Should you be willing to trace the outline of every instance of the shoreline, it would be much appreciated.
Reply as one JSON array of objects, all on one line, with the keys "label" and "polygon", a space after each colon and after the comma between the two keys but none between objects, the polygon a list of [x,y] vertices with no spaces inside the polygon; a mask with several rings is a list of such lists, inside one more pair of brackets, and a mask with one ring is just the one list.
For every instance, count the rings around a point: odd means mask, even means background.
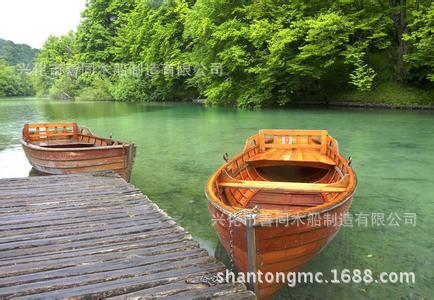
[{"label": "shoreline", "polygon": [[[329,102],[323,101],[296,101],[292,102],[289,102],[280,108],[289,107],[309,107],[332,108],[343,108],[372,109],[402,110],[407,111],[434,111],[434,102],[432,105],[422,104],[399,104],[387,103],[357,102],[333,101]],[[0,100],[7,99],[11,100],[14,99],[49,99],[45,97],[27,96],[7,96],[5,97],[0,97]],[[190,103],[198,105],[206,105],[206,99],[193,99],[195,100],[173,102],[169,101],[160,103]],[[50,99],[56,101],[69,102],[74,102],[74,100]],[[118,102],[120,101],[109,100],[107,101],[95,100],[95,102]],[[151,102],[132,101],[128,103],[149,103]],[[278,106],[267,106],[270,107],[280,107]],[[89,100],[87,101],[93,102],[93,100]],[[265,106],[261,108],[268,108]]]},{"label": "shoreline", "polygon": [[330,107],[355,108],[364,109],[384,109],[393,110],[424,111],[434,111],[434,105],[410,104],[404,104],[382,103],[375,103],[353,102],[333,102],[311,101],[304,102],[291,102],[286,105],[291,106],[307,106]]},{"label": "shoreline", "polygon": [[[365,110],[374,109],[401,110],[408,111],[434,111],[434,105],[410,104],[377,103],[351,102],[334,102],[312,101],[305,101],[307,102],[299,101],[295,101],[293,102],[289,102],[282,106],[282,108],[288,107],[308,107],[331,108],[348,108],[367,109]],[[206,105],[206,101],[192,101],[191,103],[199,105]],[[279,107],[277,106],[266,106],[261,108]],[[234,105],[235,109],[237,107]]]}]

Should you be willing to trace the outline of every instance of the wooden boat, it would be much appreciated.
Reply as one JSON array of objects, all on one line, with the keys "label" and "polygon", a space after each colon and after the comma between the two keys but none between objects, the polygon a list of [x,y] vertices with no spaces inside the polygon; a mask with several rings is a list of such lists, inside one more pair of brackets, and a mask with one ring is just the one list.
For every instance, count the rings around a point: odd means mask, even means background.
[{"label": "wooden boat", "polygon": [[22,147],[31,165],[39,172],[47,174],[70,174],[92,172],[107,171],[111,170],[116,172],[126,180],[130,181],[133,161],[135,154],[135,145],[106,138],[96,137],[87,127],[80,127],[75,123],[51,123],[47,124],[25,124],[22,133]]},{"label": "wooden boat", "polygon": [[[337,142],[325,130],[261,130],[259,133],[249,138],[242,153],[229,160],[210,177],[205,191],[208,201],[208,207],[221,242],[239,272],[259,272],[286,272],[297,272],[317,255],[337,233],[351,204],[356,185],[356,177],[349,161],[339,154]],[[284,284],[269,283],[256,277],[256,282],[249,284],[260,299],[269,298]]]}]

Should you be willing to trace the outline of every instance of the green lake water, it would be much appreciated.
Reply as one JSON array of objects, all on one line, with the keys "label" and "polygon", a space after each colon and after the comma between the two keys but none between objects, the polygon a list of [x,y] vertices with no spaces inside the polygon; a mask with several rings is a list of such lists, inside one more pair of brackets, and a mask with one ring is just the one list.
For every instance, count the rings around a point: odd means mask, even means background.
[{"label": "green lake water", "polygon": [[[430,299],[434,294],[434,253],[434,220],[434,114],[430,112],[402,112],[398,111],[326,109],[287,109],[237,110],[226,108],[206,108],[202,106],[186,104],[135,104],[104,102],[64,102],[41,99],[9,99],[0,99],[0,178],[28,176],[31,169],[20,147],[21,128],[24,123],[62,121],[73,121],[91,128],[95,134],[106,136],[112,133],[114,138],[134,142],[138,147],[131,181],[153,200],[191,234],[212,254],[218,248],[217,237],[211,225],[203,190],[208,177],[223,162],[222,154],[226,152],[231,156],[241,151],[246,138],[263,128],[326,129],[338,140],[341,153],[352,156],[359,183],[351,211],[354,226],[345,226],[333,241],[304,270],[324,272],[325,278],[330,277],[330,269],[372,269],[375,278],[381,272],[415,272],[416,284],[306,284],[282,290],[276,298],[359,299],[369,298],[374,299]],[[370,218],[376,213],[377,218],[385,217],[385,225],[373,226]],[[416,213],[416,225],[404,224],[409,217],[413,222]]]}]

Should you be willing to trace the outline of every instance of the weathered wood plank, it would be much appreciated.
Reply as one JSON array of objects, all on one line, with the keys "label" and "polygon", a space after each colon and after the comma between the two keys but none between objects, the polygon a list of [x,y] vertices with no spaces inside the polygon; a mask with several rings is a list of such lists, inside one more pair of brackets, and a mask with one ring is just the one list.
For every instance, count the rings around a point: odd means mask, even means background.
[{"label": "weathered wood plank", "polygon": [[[76,216],[80,216],[80,213],[87,213],[97,211],[112,211],[116,210],[127,211],[147,211],[151,212],[153,210],[151,206],[142,202],[138,201],[137,202],[115,203],[110,202],[106,203],[101,203],[95,202],[95,204],[91,204],[64,208],[55,208],[51,210],[47,209],[34,209],[30,208],[27,213],[17,213],[15,219],[22,221],[30,219],[30,220],[37,220],[41,216],[56,216],[60,214],[67,215],[71,215],[71,213],[76,213]],[[0,222],[11,219],[11,215],[15,215],[13,211],[12,212],[0,214]]]},{"label": "weathered wood plank", "polygon": [[[33,267],[31,264],[35,265],[35,268],[42,264],[49,266],[50,259],[54,259],[58,261],[78,259],[82,258],[83,260],[104,259],[106,257],[97,256],[105,254],[108,258],[113,253],[114,255],[123,254],[126,256],[130,254],[143,256],[144,255],[155,255],[163,253],[168,253],[180,251],[185,251],[198,248],[199,244],[195,241],[187,240],[183,240],[169,244],[165,244],[156,246],[150,246],[142,242],[144,241],[137,241],[137,243],[128,243],[111,245],[92,249],[90,250],[87,248],[83,250],[56,253],[52,255],[44,255],[20,257],[15,259],[13,258],[8,260],[2,261],[2,270],[4,265],[6,268],[16,266],[18,269],[21,264],[26,264],[28,268]],[[44,266],[40,268],[45,268]]]},{"label": "weathered wood plank", "polygon": [[224,297],[225,295],[229,295],[235,293],[241,292],[245,290],[245,286],[230,284],[221,284],[209,287],[207,286],[201,289],[197,289],[185,291],[175,294],[176,295],[167,296],[166,299],[171,299],[175,300],[182,299],[188,300],[198,298],[204,299],[208,299],[218,297]]},{"label": "weathered wood plank", "polygon": [[[59,212],[55,213],[47,212],[28,214],[25,214],[14,217],[13,215],[5,217],[0,217],[0,223],[5,225],[9,224],[26,223],[36,223],[40,221],[52,221],[61,220],[66,218],[89,217],[99,214],[115,213],[120,212],[125,212],[127,217],[130,214],[134,214],[136,207],[131,207],[133,208],[122,206],[114,206],[110,207],[103,207],[97,208],[90,210],[81,210],[77,212]],[[144,207],[140,207],[139,209],[144,209]]]},{"label": "weathered wood plank", "polygon": [[[74,241],[73,243],[66,240],[62,243],[58,244],[48,244],[40,245],[36,248],[35,244],[29,243],[21,249],[15,245],[11,245],[5,246],[6,250],[0,251],[0,256],[4,258],[17,258],[22,256],[39,254],[47,252],[58,252],[82,248],[91,247],[97,245],[115,244],[121,242],[130,242],[143,240],[145,235],[140,229],[136,233],[128,232],[127,234],[116,236],[111,236],[100,238],[95,238],[99,235],[93,235],[92,239]],[[167,223],[165,226],[149,228],[148,231],[153,230],[158,231],[165,228],[171,228],[171,224]],[[163,243],[165,237],[161,237]]]},{"label": "weathered wood plank", "polygon": [[[245,286],[241,284],[221,284],[211,287],[205,284],[197,283],[199,284],[186,284],[185,279],[179,281],[171,282],[167,284],[163,284],[147,289],[119,296],[109,297],[108,299],[114,300],[135,299],[146,298],[144,299],[167,298],[171,298],[172,295],[174,299],[182,298],[189,299],[193,299],[198,296],[202,299],[223,297],[235,293],[240,293],[245,291]],[[200,280],[201,276],[197,276],[194,281]],[[249,291],[250,299],[251,299],[252,295]]]},{"label": "weathered wood plank", "polygon": [[23,232],[26,230],[35,231],[33,230],[41,231],[41,226],[48,230],[52,227],[61,229],[65,227],[69,228],[72,226],[92,226],[92,224],[95,224],[111,222],[128,221],[128,218],[140,218],[141,220],[154,219],[154,220],[162,216],[156,211],[141,213],[143,212],[128,212],[122,211],[120,212],[107,212],[102,215],[92,216],[79,217],[71,219],[65,219],[42,221],[30,223],[21,223],[9,225],[5,225],[0,228],[1,235],[4,231],[11,232],[15,231],[17,233]]},{"label": "weathered wood plank", "polygon": [[[60,298],[89,299],[93,299],[120,295],[157,286],[163,284],[169,283],[174,281],[185,280],[191,277],[197,277],[201,275],[218,272],[224,270],[224,266],[219,264],[212,263],[206,265],[185,267],[176,270],[172,270],[145,275],[132,278],[124,278],[113,281],[109,281],[70,288],[56,290],[51,292],[39,293],[38,297],[47,299]],[[15,299],[26,299],[19,297]]]},{"label": "weathered wood plank", "polygon": [[[159,253],[155,255],[140,255],[140,251],[135,251],[135,256],[125,258],[125,253],[118,253],[118,255],[115,259],[109,260],[108,257],[101,257],[105,260],[67,260],[63,265],[56,261],[56,269],[46,270],[39,268],[34,268],[31,272],[26,274],[8,273],[2,273],[2,279],[0,282],[0,287],[10,286],[24,283],[28,283],[50,279],[67,278],[67,277],[94,273],[110,271],[137,266],[143,266],[150,265],[162,262],[168,262],[186,259],[190,259],[194,257],[200,257],[207,256],[207,252],[201,249],[190,249],[192,250],[170,252],[168,253]],[[46,266],[41,264],[41,268]],[[50,266],[53,268],[54,264]]]},{"label": "weathered wood plank", "polygon": [[[145,225],[155,224],[155,219],[144,219],[136,218],[136,220],[129,220],[125,222],[118,223],[114,222],[108,222],[97,224],[93,224],[92,226],[76,227],[70,227],[66,229],[55,228],[58,230],[40,232],[40,229],[33,233],[26,232],[26,233],[1,234],[6,237],[0,237],[0,247],[4,244],[13,243],[19,240],[23,245],[27,241],[44,240],[44,242],[53,241],[53,240],[60,241],[62,237],[71,241],[71,236],[84,239],[88,239],[85,234],[97,233],[99,237],[106,232],[112,233],[111,231],[133,226],[138,227]],[[160,222],[169,221],[169,219],[161,216]]]},{"label": "weathered wood plank", "polygon": [[113,197],[115,193],[111,192],[112,193],[105,194],[99,193],[95,195],[88,193],[84,195],[64,196],[61,195],[50,199],[49,195],[39,195],[38,198],[35,196],[31,197],[11,197],[11,199],[1,199],[2,204],[2,208],[7,208],[22,207],[27,205],[32,207],[36,207],[46,205],[66,205],[64,206],[73,205],[76,203],[85,203],[89,201],[105,201],[118,202],[132,200],[143,200],[147,201],[147,198],[140,193],[134,192],[123,193],[114,197]]},{"label": "weathered wood plank", "polygon": [[83,286],[91,284],[95,284],[113,281],[126,278],[136,278],[140,276],[146,277],[155,274],[161,274],[167,272],[181,270],[192,266],[196,267],[214,262],[213,258],[205,255],[204,257],[194,258],[183,260],[179,260],[175,262],[161,262],[144,268],[143,266],[124,268],[118,266],[119,268],[112,271],[107,271],[99,273],[92,273],[64,278],[40,281],[11,286],[0,288],[0,295],[8,296],[12,295],[21,296],[31,294],[72,287]]}]

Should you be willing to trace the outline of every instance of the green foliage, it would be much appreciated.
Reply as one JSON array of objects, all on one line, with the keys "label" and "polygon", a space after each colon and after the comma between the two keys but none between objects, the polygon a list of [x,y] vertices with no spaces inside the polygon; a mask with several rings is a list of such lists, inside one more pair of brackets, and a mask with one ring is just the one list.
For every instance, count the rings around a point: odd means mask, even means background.
[{"label": "green foliage", "polygon": [[147,100],[147,95],[151,94],[150,88],[148,84],[139,77],[132,76],[127,73],[120,76],[114,84],[112,91],[113,96],[115,100],[119,101],[128,102],[143,102]]},{"label": "green foliage", "polygon": [[434,1],[430,6],[418,11],[413,11],[414,21],[409,25],[411,32],[405,35],[404,38],[407,42],[411,43],[412,48],[412,52],[408,53],[404,58],[409,65],[413,72],[410,73],[420,81],[427,79],[434,83]]},{"label": "green foliage", "polygon": [[115,55],[115,48],[114,46],[118,28],[123,22],[123,16],[129,12],[133,8],[136,1],[132,0],[89,0],[87,4],[86,8],[82,14],[82,19],[80,24],[77,29],[76,39],[76,43],[79,61],[88,63],[92,62],[102,62],[109,63],[114,61]]},{"label": "green foliage", "polygon": [[[127,63],[134,63],[143,67],[142,81],[146,81],[146,84],[141,83],[136,85],[142,90],[138,94],[146,92],[146,96],[141,94],[140,99],[153,99],[158,101],[173,100],[177,98],[177,95],[186,89],[183,75],[179,75],[176,68],[185,62],[186,43],[183,37],[184,25],[186,15],[189,9],[188,1],[183,0],[165,1],[139,1],[134,9],[128,14],[123,16],[123,23],[120,27],[115,41],[116,45],[116,56],[115,60]],[[157,72],[151,72],[156,66],[160,70]],[[151,73],[152,76],[144,77],[147,73]],[[119,82],[124,86],[122,77]],[[133,82],[138,81],[134,77]]]},{"label": "green foliage", "polygon": [[0,97],[7,96],[25,96],[32,95],[33,91],[32,86],[26,73],[20,72],[17,69],[17,67],[8,65],[5,60],[0,60]]},{"label": "green foliage", "polygon": [[0,39],[0,97],[5,96],[24,96],[33,95],[34,91],[29,76],[25,71],[29,69],[30,66],[33,62],[38,50],[24,44],[16,44],[11,41]]},{"label": "green foliage", "polygon": [[[380,82],[369,91],[365,91],[346,89],[342,90],[336,89],[330,92],[329,97],[332,102],[349,102],[383,104],[406,105],[427,105],[432,104],[434,97],[434,90],[427,88],[423,89],[419,87],[405,85],[404,86],[396,82]],[[314,100],[324,100],[322,99],[311,99]]]},{"label": "green foliage", "polygon": [[65,75],[59,75],[56,79],[53,84],[50,88],[48,92],[49,97],[53,99],[70,99],[74,98],[77,92],[77,88],[75,80],[71,76]]},{"label": "green foliage", "polygon": [[376,75],[375,71],[367,65],[366,64],[362,64],[356,63],[356,68],[353,73],[349,75],[351,80],[350,82],[354,85],[361,91],[367,91],[371,90],[373,81]]},{"label": "green foliage", "polygon": [[21,64],[28,65],[32,64],[35,58],[38,53],[38,50],[24,44],[16,44],[11,41],[5,40],[0,38],[0,59],[5,61],[11,65],[16,65]]},{"label": "green foliage", "polygon": [[[324,98],[336,95],[336,90],[355,91],[367,96],[384,82],[416,83],[427,88],[431,87],[429,80],[433,81],[433,29],[434,5],[428,0],[407,0],[405,5],[399,5],[400,1],[360,0],[316,1],[252,0],[233,1],[219,0],[89,0],[76,33],[48,39],[35,61],[46,66],[32,75],[34,85],[39,94],[68,95],[83,99],[130,101],[170,101],[203,96],[212,104],[235,104],[241,107],[254,107],[286,103],[304,97],[319,95]],[[109,66],[110,74],[97,74],[92,71],[73,75],[45,67],[53,64],[62,68],[83,63],[90,63]],[[114,72],[114,64],[133,67],[119,72]],[[215,65],[223,67],[223,72],[214,72]]]},{"label": "green foliage", "polygon": [[[68,87],[72,84],[66,84],[66,82],[72,82],[72,78],[68,78],[71,76],[65,74],[68,70],[68,65],[72,64],[74,60],[76,51],[75,48],[75,35],[72,31],[67,34],[59,37],[51,36],[47,39],[35,60],[35,66],[31,75],[31,79],[38,96],[44,96],[49,94],[52,98],[62,93],[58,89],[62,87]],[[51,88],[55,85],[56,85],[52,91]],[[68,93],[72,91],[64,91]],[[56,84],[57,79],[59,82]]]},{"label": "green foliage", "polygon": [[381,49],[389,45],[382,17],[376,13],[362,13],[352,8],[353,0],[340,7],[324,1],[315,3],[275,1],[262,2],[252,1],[234,2],[229,4],[225,1],[198,0],[190,12],[186,24],[186,35],[193,40],[193,47],[189,57],[196,64],[202,61],[206,63],[221,62],[225,68],[225,76],[196,76],[188,81],[197,87],[212,103],[236,102],[238,106],[261,106],[275,102],[282,104],[290,100],[299,93],[303,93],[309,89],[317,89],[318,84],[328,73],[341,57],[349,64],[353,66],[353,71],[346,75],[350,83],[363,90],[370,89],[375,76],[375,71],[367,65],[367,49]]},{"label": "green foliage", "polygon": [[95,76],[90,84],[79,91],[76,97],[77,100],[86,100],[103,101],[107,101],[114,100],[111,90],[112,90],[113,86],[109,78],[100,76]]}]

